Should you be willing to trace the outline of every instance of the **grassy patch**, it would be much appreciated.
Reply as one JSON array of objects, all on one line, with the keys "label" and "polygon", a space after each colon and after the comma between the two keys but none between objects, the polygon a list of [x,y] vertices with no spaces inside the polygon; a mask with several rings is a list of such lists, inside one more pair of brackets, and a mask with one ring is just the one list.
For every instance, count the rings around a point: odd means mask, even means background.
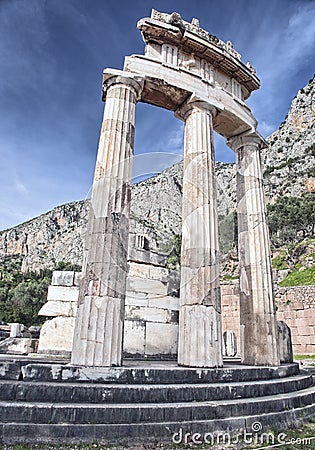
[{"label": "grassy patch", "polygon": [[272,268],[274,269],[281,270],[288,269],[289,267],[285,261],[284,257],[283,256],[279,256],[274,258],[273,257],[272,264]]},{"label": "grassy patch", "polygon": [[294,355],[294,360],[300,361],[301,360],[311,359],[315,359],[315,355]]},{"label": "grassy patch", "polygon": [[292,286],[313,285],[315,284],[315,266],[313,267],[307,268],[303,270],[296,270],[288,274],[279,284],[279,286],[284,287]]},{"label": "grassy patch", "polygon": [[223,281],[236,280],[239,278],[238,276],[224,275],[222,278]]}]

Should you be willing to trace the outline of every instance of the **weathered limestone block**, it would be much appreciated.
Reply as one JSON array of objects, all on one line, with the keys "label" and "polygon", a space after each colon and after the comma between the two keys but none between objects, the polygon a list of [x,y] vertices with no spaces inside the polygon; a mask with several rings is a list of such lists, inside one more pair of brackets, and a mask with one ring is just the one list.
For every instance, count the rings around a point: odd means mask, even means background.
[{"label": "weathered limestone block", "polygon": [[186,335],[184,340],[179,338],[178,353],[181,356],[181,364],[185,366],[200,367],[212,367],[214,363],[222,365],[222,346],[221,319],[220,314],[211,306],[196,305],[192,306],[187,306],[184,308],[180,308],[179,315],[179,335],[184,328]]},{"label": "weathered limestone block", "polygon": [[48,302],[44,304],[38,313],[39,316],[54,317],[60,316],[71,317],[75,317],[77,310],[77,302],[69,301],[57,301],[49,300]]},{"label": "weathered limestone block", "polygon": [[234,331],[226,330],[223,334],[223,356],[229,357],[233,357],[236,356],[237,352],[237,344],[236,335]]},{"label": "weathered limestone block", "polygon": [[237,153],[238,230],[240,277],[240,313],[243,338],[243,363],[250,365],[279,365],[278,342],[278,336],[274,300],[269,235],[266,216],[266,211],[263,188],[262,172],[260,158],[260,148],[263,144],[262,138],[257,134],[239,136],[231,139],[227,142]]},{"label": "weathered limestone block", "polygon": [[212,106],[200,101],[186,102],[177,112],[177,116],[185,120],[185,139],[182,214],[183,218],[181,260],[181,272],[178,361],[180,365],[204,367],[217,367],[222,365],[221,306],[219,274],[219,255],[216,181],[214,163],[213,128],[212,117],[217,112]]},{"label": "weathered limestone block", "polygon": [[141,306],[146,307],[144,306],[148,306],[148,296],[146,293],[142,292],[137,293],[137,292],[126,291],[125,305]]},{"label": "weathered limestone block", "polygon": [[9,337],[0,343],[0,353],[11,354],[26,355],[30,353],[34,353],[37,351],[38,339],[13,337]]},{"label": "weathered limestone block", "polygon": [[47,300],[50,301],[56,301],[73,302],[77,302],[78,300],[79,291],[78,287],[74,286],[54,286],[50,285],[48,288]]},{"label": "weathered limestone block", "polygon": [[145,336],[146,326],[143,321],[131,320],[126,319],[124,326],[124,354],[135,356],[136,355],[143,356],[145,353]]},{"label": "weathered limestone block", "polygon": [[135,79],[118,76],[112,76],[104,82],[104,94],[105,106],[92,191],[90,212],[87,229],[83,267],[83,277],[80,286],[79,304],[72,353],[72,363],[81,365],[104,366],[121,365],[122,355],[124,308],[126,285],[129,227],[130,193],[134,136],[135,106],[142,88],[141,76]]},{"label": "weathered limestone block", "polygon": [[125,306],[125,318],[133,320],[141,320],[146,322],[150,322],[167,323],[171,322],[172,314],[171,316],[171,311],[164,309],[148,307],[130,306]]},{"label": "weathered limestone block", "polygon": [[150,269],[150,278],[153,280],[159,280],[163,282],[164,283],[169,281],[169,270],[163,267],[151,266]]},{"label": "weathered limestone block", "polygon": [[134,262],[129,262],[128,265],[129,270],[128,271],[128,276],[132,278],[146,278],[144,279],[150,278],[150,265],[148,264],[142,264]]},{"label": "weathered limestone block", "polygon": [[146,344],[145,349],[146,355],[172,355],[176,354],[178,343],[178,326],[174,324],[158,323],[151,323],[147,322],[146,325]]},{"label": "weathered limestone block", "polygon": [[74,331],[75,317],[57,317],[45,322],[41,329],[40,338],[38,348],[38,353],[59,354],[64,354],[69,356],[72,348],[73,335]]},{"label": "weathered limestone block", "polygon": [[148,301],[148,305],[149,307],[166,309],[167,310],[178,311],[179,309],[179,298],[170,296],[160,297],[150,297],[149,295]]},{"label": "weathered limestone block", "polygon": [[293,362],[293,352],[291,336],[291,331],[289,327],[286,323],[282,321],[277,321],[278,328],[279,350],[279,354],[280,362],[283,363],[289,363]]},{"label": "weathered limestone block", "polygon": [[139,292],[143,292],[154,295],[159,296],[163,296],[167,295],[167,283],[164,283],[159,280],[150,279],[148,278],[140,278],[130,277],[127,281],[127,291],[132,291],[137,293]]},{"label": "weathered limestone block", "polygon": [[22,333],[22,324],[18,323],[11,323],[10,336],[12,338],[21,337]]},{"label": "weathered limestone block", "polygon": [[54,271],[53,274],[52,278],[52,282],[51,284],[55,286],[73,286],[74,284],[74,280],[75,272],[73,271]]},{"label": "weathered limestone block", "polygon": [[80,285],[80,284],[82,277],[82,272],[75,272],[74,279],[74,286],[75,286],[79,287]]}]

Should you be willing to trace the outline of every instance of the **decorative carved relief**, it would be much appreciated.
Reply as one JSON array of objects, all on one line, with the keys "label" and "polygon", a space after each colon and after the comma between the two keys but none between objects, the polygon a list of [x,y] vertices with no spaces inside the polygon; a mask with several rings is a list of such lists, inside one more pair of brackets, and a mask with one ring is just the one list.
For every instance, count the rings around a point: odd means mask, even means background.
[{"label": "decorative carved relief", "polygon": [[189,70],[193,67],[196,67],[197,63],[194,53],[192,53],[189,59],[185,60],[186,59],[182,59],[180,63],[180,66],[188,70]]},{"label": "decorative carved relief", "polygon": [[235,50],[231,41],[227,41],[227,43],[225,45],[225,50],[237,59],[240,60],[241,60],[241,55]]},{"label": "decorative carved relief", "polygon": [[185,26],[181,17],[179,13],[175,12],[171,13],[173,14],[170,14],[167,20],[170,24],[179,28],[183,31],[185,30]]},{"label": "decorative carved relief", "polygon": [[238,83],[233,77],[232,79],[232,94],[236,97],[242,100],[242,92],[240,83]]},{"label": "decorative carved relief", "polygon": [[170,45],[168,44],[163,44],[162,47],[162,63],[173,66],[177,67],[178,63],[178,48]]},{"label": "decorative carved relief", "polygon": [[145,236],[143,235],[136,235],[135,238],[135,247],[139,249],[146,249],[147,245],[146,246],[147,241]]},{"label": "decorative carved relief", "polygon": [[175,12],[171,14],[161,13],[153,9],[152,8],[151,18],[165,23],[171,24],[180,28],[183,33],[186,30],[195,33],[195,34],[229,53],[232,56],[238,60],[241,60],[241,55],[235,50],[231,41],[227,41],[226,43],[215,36],[200,28],[198,19],[193,18],[191,23],[184,21],[179,14]]},{"label": "decorative carved relief", "polygon": [[214,83],[214,70],[211,64],[207,61],[203,59],[201,61],[201,75],[202,79],[203,79],[210,82],[210,83]]},{"label": "decorative carved relief", "polygon": [[246,66],[250,71],[252,74],[256,75],[256,69],[248,62],[247,61]]}]

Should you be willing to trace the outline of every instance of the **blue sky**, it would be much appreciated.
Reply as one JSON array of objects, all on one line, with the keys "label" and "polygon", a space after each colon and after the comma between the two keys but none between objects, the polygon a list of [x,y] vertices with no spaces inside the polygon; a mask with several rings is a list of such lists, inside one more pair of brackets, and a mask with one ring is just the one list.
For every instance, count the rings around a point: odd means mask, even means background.
[{"label": "blue sky", "polygon": [[[26,0],[0,0],[0,163],[1,185],[0,208],[0,229],[4,229],[34,217],[60,204],[85,198],[90,190],[92,180],[102,114],[101,89],[102,70],[106,67],[121,69],[125,55],[143,53],[144,45],[136,24],[141,17],[149,16],[152,8],[165,12],[177,11],[189,22],[193,16],[199,18],[201,27],[225,41],[231,40],[245,62],[250,61],[255,67],[262,84],[261,89],[253,93],[248,103],[259,122],[262,135],[267,136],[277,128],[286,115],[291,102],[297,91],[307,83],[314,73],[315,35],[315,2],[308,0],[156,0]],[[182,152],[183,125],[171,113],[148,105],[139,104],[137,108],[135,153],[135,175],[157,171],[179,159]],[[233,161],[234,156],[219,138],[216,147],[216,158],[221,161]],[[141,155],[152,152],[164,153],[162,158]]]}]

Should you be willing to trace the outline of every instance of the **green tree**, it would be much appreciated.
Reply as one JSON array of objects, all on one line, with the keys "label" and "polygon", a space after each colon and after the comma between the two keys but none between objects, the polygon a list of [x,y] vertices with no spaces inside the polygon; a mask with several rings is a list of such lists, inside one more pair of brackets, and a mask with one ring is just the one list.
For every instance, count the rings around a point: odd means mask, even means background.
[{"label": "green tree", "polygon": [[173,236],[172,249],[169,255],[167,262],[166,267],[170,269],[177,269],[180,265],[181,250],[182,236],[181,234],[174,234]]},{"label": "green tree", "polygon": [[[17,322],[22,323],[27,326],[39,324],[43,321],[38,315],[38,311],[46,301],[47,297],[47,291],[51,281],[52,274],[52,270],[45,269],[38,272],[21,273],[21,261],[13,258],[7,258],[0,263],[0,321],[11,322]],[[81,270],[81,266],[73,265],[69,263],[60,262],[55,268],[55,270]]]},{"label": "green tree", "polygon": [[300,197],[288,197],[284,196],[279,198],[275,204],[267,206],[269,227],[272,243],[276,246],[280,246],[288,243],[290,244],[298,242],[303,238],[314,236],[315,212],[315,197],[313,193],[308,193]]}]

